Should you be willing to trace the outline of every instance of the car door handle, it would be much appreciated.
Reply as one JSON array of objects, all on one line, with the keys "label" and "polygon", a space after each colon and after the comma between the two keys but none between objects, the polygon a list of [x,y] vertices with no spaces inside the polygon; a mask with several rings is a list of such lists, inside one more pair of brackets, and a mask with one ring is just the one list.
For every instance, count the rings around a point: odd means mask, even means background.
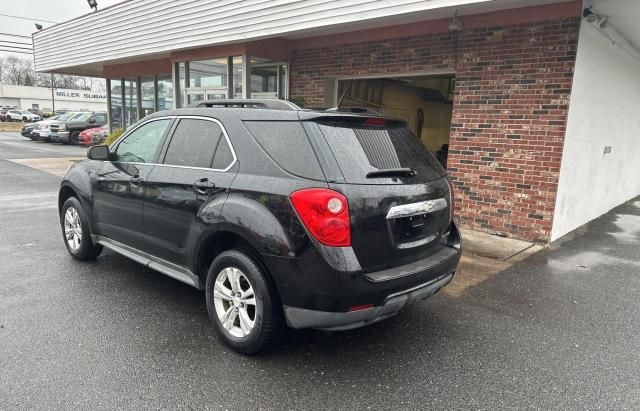
[{"label": "car door handle", "polygon": [[130,184],[133,186],[137,186],[141,185],[144,181],[144,179],[139,176],[135,176],[130,178]]},{"label": "car door handle", "polygon": [[207,178],[203,178],[194,182],[193,185],[195,190],[200,193],[205,193],[209,191],[214,188],[215,188],[215,184]]}]

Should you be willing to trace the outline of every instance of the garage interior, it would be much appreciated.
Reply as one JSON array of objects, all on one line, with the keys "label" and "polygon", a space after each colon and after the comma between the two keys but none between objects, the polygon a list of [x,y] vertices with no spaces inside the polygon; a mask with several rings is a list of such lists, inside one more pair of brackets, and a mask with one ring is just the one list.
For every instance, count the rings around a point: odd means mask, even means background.
[{"label": "garage interior", "polygon": [[386,116],[396,117],[405,120],[410,128],[422,142],[438,159],[446,169],[452,113],[455,79],[453,75],[440,75],[438,76],[400,76],[394,77],[342,79],[338,81],[337,90],[337,101],[340,107],[365,107]]}]

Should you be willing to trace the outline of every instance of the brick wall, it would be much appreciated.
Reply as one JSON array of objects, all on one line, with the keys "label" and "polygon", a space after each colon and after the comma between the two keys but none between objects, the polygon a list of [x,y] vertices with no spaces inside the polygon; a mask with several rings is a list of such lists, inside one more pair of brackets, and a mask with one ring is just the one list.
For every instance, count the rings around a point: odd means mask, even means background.
[{"label": "brick wall", "polygon": [[456,82],[448,166],[457,190],[457,215],[462,225],[479,230],[532,240],[547,241],[550,235],[559,172],[580,20],[576,17],[521,24],[469,29],[459,33],[456,40],[450,33],[434,34],[328,47],[294,50],[291,62],[291,97],[302,99],[310,106],[324,104],[325,79],[331,77],[455,70]]}]

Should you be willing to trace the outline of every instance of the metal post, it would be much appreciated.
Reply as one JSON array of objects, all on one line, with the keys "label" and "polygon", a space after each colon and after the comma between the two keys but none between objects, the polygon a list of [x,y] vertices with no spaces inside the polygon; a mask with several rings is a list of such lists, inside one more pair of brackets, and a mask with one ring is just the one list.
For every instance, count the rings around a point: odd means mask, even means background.
[{"label": "metal post", "polygon": [[51,89],[52,95],[51,93],[52,99],[52,110],[54,116],[55,114],[55,92],[54,75],[55,74],[51,73]]},{"label": "metal post", "polygon": [[125,115],[126,111],[125,88],[125,82],[124,78],[120,78],[121,86],[121,103],[120,107],[121,115],[121,128],[126,129]]},{"label": "metal post", "polygon": [[156,75],[154,75],[154,98],[153,96],[154,102],[154,106],[153,111],[156,112],[159,110],[158,93],[158,76]]},{"label": "metal post", "polygon": [[107,78],[106,80],[107,96],[107,106],[108,120],[109,132],[111,133],[113,130],[112,108],[111,93],[111,79]]},{"label": "metal post", "polygon": [[242,65],[243,69],[242,76],[242,84],[243,82],[242,97],[244,99],[251,99],[251,72],[250,74],[251,67],[249,57],[247,54],[243,54]]},{"label": "metal post", "polygon": [[136,86],[137,102],[136,113],[137,111],[137,121],[139,121],[142,117],[143,112],[142,111],[142,91],[141,84],[142,78],[137,76],[136,80],[137,82]]},{"label": "metal post", "polygon": [[228,56],[227,59],[227,99],[233,99],[235,94],[234,90],[235,84],[234,86],[233,69],[233,56]]}]

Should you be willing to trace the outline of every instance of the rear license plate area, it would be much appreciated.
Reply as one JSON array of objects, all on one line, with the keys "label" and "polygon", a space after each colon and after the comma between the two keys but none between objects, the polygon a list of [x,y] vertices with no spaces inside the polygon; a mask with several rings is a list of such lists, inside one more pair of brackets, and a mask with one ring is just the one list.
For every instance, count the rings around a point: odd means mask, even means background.
[{"label": "rear license plate area", "polygon": [[421,214],[408,217],[396,218],[389,221],[389,227],[396,246],[398,248],[409,248],[419,246],[431,242],[437,238],[437,229],[435,226],[435,220],[433,215],[427,214]]}]

